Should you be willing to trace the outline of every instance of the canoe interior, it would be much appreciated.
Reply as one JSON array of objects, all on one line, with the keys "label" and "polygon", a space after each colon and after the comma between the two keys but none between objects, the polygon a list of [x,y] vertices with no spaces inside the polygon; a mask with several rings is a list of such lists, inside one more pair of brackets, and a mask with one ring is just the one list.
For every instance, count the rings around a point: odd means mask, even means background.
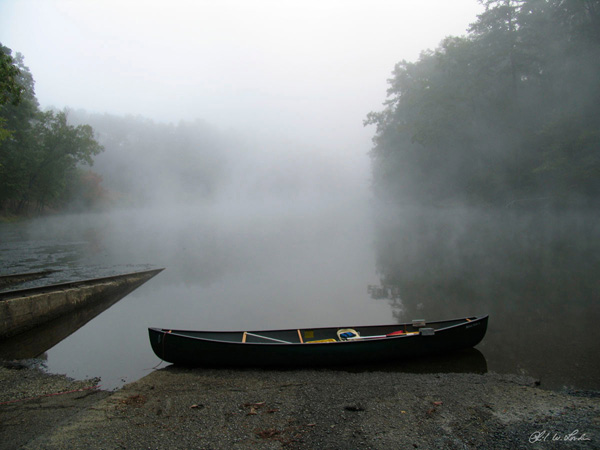
[{"label": "canoe interior", "polygon": [[308,343],[332,342],[331,340],[339,341],[338,330],[349,328],[356,331],[362,339],[369,338],[373,339],[384,338],[389,334],[401,331],[405,333],[415,333],[424,328],[431,328],[438,330],[462,325],[477,320],[477,317],[464,318],[434,322],[426,322],[424,327],[413,326],[413,323],[370,326],[360,326],[277,330],[250,330],[246,332],[240,331],[195,331],[160,329],[160,331],[190,338],[217,342],[262,344],[277,345]]}]

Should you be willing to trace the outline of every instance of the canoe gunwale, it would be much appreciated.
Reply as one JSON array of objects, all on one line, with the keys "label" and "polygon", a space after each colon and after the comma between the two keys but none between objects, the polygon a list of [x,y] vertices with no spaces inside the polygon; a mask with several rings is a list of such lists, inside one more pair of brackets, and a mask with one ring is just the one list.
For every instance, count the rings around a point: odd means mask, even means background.
[{"label": "canoe gunwale", "polygon": [[[244,346],[304,346],[308,344],[312,346],[319,346],[335,344],[351,344],[367,343],[377,341],[389,341],[397,339],[418,337],[422,334],[404,334],[389,336],[380,336],[374,337],[364,336],[359,339],[355,339],[342,341],[320,342],[247,342],[222,340],[190,335],[183,333],[212,333],[235,334],[239,333],[240,337],[244,332],[239,330],[231,331],[187,330],[178,330],[165,328],[149,327],[148,329],[158,333],[164,336],[171,335],[187,339],[218,344],[221,345],[230,344]],[[436,333],[446,330],[450,330],[461,327],[466,327],[471,324],[477,324],[488,319],[489,315],[483,315],[437,321],[429,321],[425,324],[440,324],[461,321],[461,322],[448,326],[444,326],[434,329]],[[290,329],[271,329],[246,331],[250,333],[273,332],[292,332],[306,330],[336,330],[350,327],[342,326],[340,327],[325,327]],[[352,326],[349,328],[365,328],[392,327],[413,326],[409,323],[401,323],[399,324],[369,325],[361,326]]]}]

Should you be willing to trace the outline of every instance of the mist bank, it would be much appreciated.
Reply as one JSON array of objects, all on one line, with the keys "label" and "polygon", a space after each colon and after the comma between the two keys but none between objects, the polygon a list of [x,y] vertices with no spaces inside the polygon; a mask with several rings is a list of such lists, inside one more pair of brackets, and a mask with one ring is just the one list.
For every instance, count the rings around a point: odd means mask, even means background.
[{"label": "mist bank", "polygon": [[254,200],[278,198],[300,201],[304,198],[316,195],[352,197],[363,196],[368,185],[368,165],[367,148],[338,148],[336,143],[312,142],[298,142],[261,134],[251,134],[233,129],[223,130],[202,120],[182,121],[177,124],[156,122],[141,116],[122,116],[89,113],[82,110],[68,112],[69,121],[75,124],[86,123],[93,127],[96,137],[104,148],[104,152],[96,157],[93,170],[101,179],[102,190],[95,206],[108,207],[148,207],[154,205],[192,204],[209,202]]}]

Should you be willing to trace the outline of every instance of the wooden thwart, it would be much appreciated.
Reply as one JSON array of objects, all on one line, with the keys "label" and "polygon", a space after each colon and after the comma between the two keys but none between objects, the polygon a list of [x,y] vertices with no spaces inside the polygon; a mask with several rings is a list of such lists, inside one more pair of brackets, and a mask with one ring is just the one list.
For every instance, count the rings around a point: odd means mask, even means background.
[{"label": "wooden thwart", "polygon": [[280,343],[291,344],[291,342],[278,339],[260,335],[248,332],[244,332],[242,340],[242,342],[246,342],[246,337],[249,336],[267,340]]}]

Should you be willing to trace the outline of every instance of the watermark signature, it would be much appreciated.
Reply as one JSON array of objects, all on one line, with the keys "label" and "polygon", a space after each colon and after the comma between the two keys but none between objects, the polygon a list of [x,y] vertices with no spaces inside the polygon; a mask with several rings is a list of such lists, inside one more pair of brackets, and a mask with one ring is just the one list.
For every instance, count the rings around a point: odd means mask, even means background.
[{"label": "watermark signature", "polygon": [[574,442],[581,441],[591,441],[591,437],[585,433],[581,433],[579,430],[575,430],[567,434],[548,431],[546,430],[539,430],[541,431],[536,431],[530,435],[529,440],[530,443],[544,442],[548,441]]}]

